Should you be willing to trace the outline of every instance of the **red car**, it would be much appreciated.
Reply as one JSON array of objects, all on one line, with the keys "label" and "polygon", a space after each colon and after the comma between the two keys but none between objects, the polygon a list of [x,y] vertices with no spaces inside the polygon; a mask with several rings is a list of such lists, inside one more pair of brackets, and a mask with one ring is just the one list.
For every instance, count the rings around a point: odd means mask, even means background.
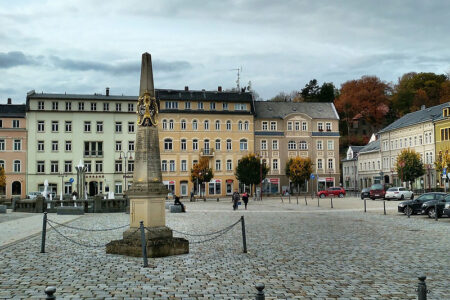
[{"label": "red car", "polygon": [[340,187],[331,187],[326,190],[320,191],[317,194],[318,197],[322,198],[330,196],[336,196],[340,198],[343,198],[346,194],[346,192],[344,188]]},{"label": "red car", "polygon": [[370,197],[373,201],[374,200],[378,198],[384,199],[385,198],[386,190],[387,186],[383,186],[382,184],[373,184],[370,188]]}]

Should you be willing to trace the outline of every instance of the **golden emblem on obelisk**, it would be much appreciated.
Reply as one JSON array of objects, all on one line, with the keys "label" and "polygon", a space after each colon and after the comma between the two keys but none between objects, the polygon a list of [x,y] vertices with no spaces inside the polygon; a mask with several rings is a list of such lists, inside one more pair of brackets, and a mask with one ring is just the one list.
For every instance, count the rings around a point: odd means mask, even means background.
[{"label": "golden emblem on obelisk", "polygon": [[138,117],[137,124],[140,126],[155,126],[158,124],[157,120],[158,110],[158,106],[156,102],[156,98],[151,96],[149,91],[145,89],[144,95],[138,98],[137,113]]}]

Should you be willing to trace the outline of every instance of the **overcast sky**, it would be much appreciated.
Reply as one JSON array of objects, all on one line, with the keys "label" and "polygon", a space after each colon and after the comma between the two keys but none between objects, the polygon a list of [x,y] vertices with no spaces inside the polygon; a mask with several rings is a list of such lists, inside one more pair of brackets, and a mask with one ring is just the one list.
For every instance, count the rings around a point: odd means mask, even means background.
[{"label": "overcast sky", "polygon": [[193,89],[215,90],[220,84],[224,89],[236,87],[236,69],[242,66],[241,86],[250,82],[263,99],[267,99],[282,91],[300,90],[313,77],[320,82],[332,82],[339,87],[341,83],[367,75],[375,75],[388,82],[395,82],[404,73],[413,71],[443,73],[450,72],[450,1],[397,1],[393,0],[379,1],[315,1],[233,0],[203,1],[163,0],[159,1],[119,0],[100,1],[82,0],[46,1],[0,0],[0,103],[11,97],[14,103],[24,103],[27,91],[32,90],[56,93],[104,93],[105,86],[111,87],[111,94],[137,95],[139,89],[140,61],[142,52],[152,53],[155,88],[182,89],[186,85]]}]

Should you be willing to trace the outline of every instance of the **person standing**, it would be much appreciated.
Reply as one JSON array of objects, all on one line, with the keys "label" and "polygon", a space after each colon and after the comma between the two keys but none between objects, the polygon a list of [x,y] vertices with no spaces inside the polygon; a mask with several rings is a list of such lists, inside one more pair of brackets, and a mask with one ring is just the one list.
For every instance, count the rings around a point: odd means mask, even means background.
[{"label": "person standing", "polygon": [[236,190],[233,194],[232,198],[233,206],[233,210],[237,210],[238,208],[238,203],[240,199],[240,196],[238,192]]},{"label": "person standing", "polygon": [[245,209],[246,210],[247,210],[247,206],[249,198],[249,196],[247,192],[245,192],[242,197],[243,203],[244,201]]}]

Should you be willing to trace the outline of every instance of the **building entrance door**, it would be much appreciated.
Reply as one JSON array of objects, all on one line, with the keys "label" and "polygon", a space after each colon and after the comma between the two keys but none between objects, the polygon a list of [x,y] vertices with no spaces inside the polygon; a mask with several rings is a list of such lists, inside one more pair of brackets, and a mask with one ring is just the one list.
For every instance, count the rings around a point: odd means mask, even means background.
[{"label": "building entrance door", "polygon": [[89,183],[89,191],[88,195],[90,196],[94,196],[98,194],[98,183],[96,181],[92,181],[90,182]]}]

